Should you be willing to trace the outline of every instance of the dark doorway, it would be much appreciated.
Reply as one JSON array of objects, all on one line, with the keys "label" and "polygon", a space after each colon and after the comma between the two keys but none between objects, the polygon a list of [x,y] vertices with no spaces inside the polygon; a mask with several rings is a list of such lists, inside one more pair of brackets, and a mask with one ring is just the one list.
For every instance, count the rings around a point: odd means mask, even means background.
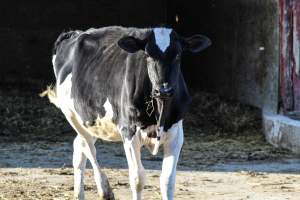
[{"label": "dark doorway", "polygon": [[185,36],[189,36],[196,33],[204,34],[211,38],[212,42],[212,46],[207,50],[196,55],[186,55],[183,64],[185,74],[187,80],[194,90],[203,90],[220,94],[220,95],[262,108],[263,110],[276,113],[278,104],[279,42],[279,2],[276,0],[267,0],[263,1],[257,0],[233,0],[229,1],[225,0],[205,0],[200,2],[174,0],[176,1],[168,1],[168,22],[176,28],[178,32]]}]

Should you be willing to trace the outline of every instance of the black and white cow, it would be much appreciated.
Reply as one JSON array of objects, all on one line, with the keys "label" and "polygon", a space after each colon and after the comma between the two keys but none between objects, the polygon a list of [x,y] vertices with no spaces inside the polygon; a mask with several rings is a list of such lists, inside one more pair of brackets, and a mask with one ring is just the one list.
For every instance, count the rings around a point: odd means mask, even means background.
[{"label": "black and white cow", "polygon": [[98,191],[101,199],[115,199],[106,176],[100,169],[96,157],[96,150],[94,144],[97,138],[112,141],[123,141],[129,168],[129,175],[133,199],[141,199],[141,193],[145,184],[145,177],[140,150],[142,146],[146,146],[152,154],[156,154],[161,144],[163,148],[164,155],[160,180],[161,193],[164,200],[173,200],[177,162],[183,142],[183,135],[182,118],[191,99],[186,86],[180,67],[181,56],[184,51],[198,52],[210,46],[210,41],[206,36],[198,35],[187,38],[180,37],[173,29],[161,27],[145,29],[128,28],[113,26],[96,29],[90,29],[86,31],[72,31],[61,34],[55,43],[52,60],[57,83],[54,91],[47,93],[51,101],[61,109],[68,121],[78,134],[74,141],[73,165],[74,169],[74,194],[76,199],[84,199],[83,176],[87,159],[91,162]]}]

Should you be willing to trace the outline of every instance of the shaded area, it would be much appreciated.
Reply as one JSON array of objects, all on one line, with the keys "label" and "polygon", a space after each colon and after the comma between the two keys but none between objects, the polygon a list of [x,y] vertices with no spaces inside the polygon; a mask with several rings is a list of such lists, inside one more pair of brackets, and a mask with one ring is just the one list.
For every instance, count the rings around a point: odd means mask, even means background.
[{"label": "shaded area", "polygon": [[1,116],[0,129],[1,142],[11,141],[9,142],[28,142],[34,140],[44,140],[49,142],[54,141],[54,143],[58,139],[64,140],[64,132],[71,130],[71,127],[67,124],[65,119],[59,110],[52,106],[46,98],[43,99],[39,97],[39,93],[45,88],[46,82],[44,81],[29,79],[22,81],[14,79],[8,79],[4,80],[0,81],[0,102],[1,100],[0,109]]},{"label": "shaded area", "polygon": [[[239,101],[259,107],[266,111],[276,113],[278,105],[279,54],[279,4],[277,0],[229,0],[202,0],[200,4],[196,1],[185,1],[177,0],[175,1],[169,1],[169,23],[173,24],[181,35],[188,36],[195,34],[203,34],[208,36],[212,41],[212,46],[205,51],[198,54],[193,54],[185,55],[183,62],[183,67],[188,85],[195,89],[213,92],[225,97],[235,99]],[[175,23],[175,16],[178,15],[179,19],[178,23]]]},{"label": "shaded area", "polygon": [[111,25],[117,25],[143,27],[150,27],[164,24],[172,26],[180,35],[189,36],[193,34],[203,34],[211,38],[213,45],[206,51],[196,54],[187,54],[183,56],[183,70],[189,86],[194,89],[212,92],[262,108],[268,111],[277,112],[278,102],[279,37],[279,6],[277,0],[233,0],[229,2],[225,0],[202,0],[201,3],[194,1],[149,0],[141,2],[137,0],[87,1],[75,0],[57,1],[45,1],[29,0],[25,2],[19,1],[10,1],[0,8],[0,44],[3,48],[0,52],[3,58],[0,60],[1,70],[0,78],[13,77],[19,80],[26,78],[41,78],[49,80],[54,80],[51,64],[51,51],[53,43],[61,32],[73,29],[85,30],[91,27],[99,27]]},{"label": "shaded area", "polygon": [[0,63],[1,67],[0,72],[0,78],[13,77],[19,80],[26,78],[41,78],[51,80],[54,78],[52,71],[51,56],[52,47],[59,34],[64,31],[72,30],[76,29],[83,30],[93,27],[95,28],[112,25],[119,25],[145,27],[157,25],[163,23],[164,13],[164,1],[156,0],[151,0],[140,2],[136,0],[125,0],[127,1],[113,0],[108,1],[100,0],[91,0],[87,1],[77,0],[56,0],[48,1],[29,0],[25,1],[4,1],[0,9],[0,45],[2,48],[0,50],[1,58]]}]

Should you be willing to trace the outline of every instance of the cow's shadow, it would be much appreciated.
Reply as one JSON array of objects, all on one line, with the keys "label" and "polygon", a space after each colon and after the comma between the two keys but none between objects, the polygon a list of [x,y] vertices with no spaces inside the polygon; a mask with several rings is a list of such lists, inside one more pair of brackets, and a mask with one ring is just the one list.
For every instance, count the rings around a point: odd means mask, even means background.
[{"label": "cow's shadow", "polygon": [[[26,142],[20,142],[8,141],[0,143],[0,168],[72,168],[73,140],[76,135],[72,130],[67,133],[64,133],[64,140],[52,141],[42,140]],[[184,145],[178,166],[178,171],[194,171],[217,172],[232,172],[249,171],[275,173],[283,173],[300,174],[300,161],[299,157],[295,156],[284,157],[276,159],[236,160],[223,160],[213,163],[209,157],[206,159],[196,160],[201,157],[194,154],[200,154],[200,151],[189,151],[191,143],[189,142]],[[97,159],[102,168],[123,169],[127,169],[128,168],[123,146],[121,142],[107,142],[99,140],[96,142],[97,154]],[[147,149],[143,147],[142,154],[142,161],[146,170],[161,170],[162,160],[163,158],[162,147],[156,156],[151,155]],[[210,151],[221,151],[222,149],[215,148]],[[86,168],[91,168],[90,164],[88,163]]]}]

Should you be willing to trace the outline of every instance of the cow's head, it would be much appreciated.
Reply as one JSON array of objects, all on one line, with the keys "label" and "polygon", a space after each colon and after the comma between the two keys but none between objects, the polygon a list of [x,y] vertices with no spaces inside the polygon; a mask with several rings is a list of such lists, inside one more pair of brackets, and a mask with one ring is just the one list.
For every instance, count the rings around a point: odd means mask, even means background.
[{"label": "cow's head", "polygon": [[184,51],[187,51],[195,53],[200,51],[206,48],[211,44],[210,40],[206,37],[202,35],[195,35],[191,37],[187,38],[180,37],[174,30],[167,28],[154,28],[149,35],[145,39],[141,39],[130,36],[123,37],[118,41],[118,45],[124,50],[130,53],[134,53],[140,50],[144,51],[147,56],[147,64],[148,74],[152,84],[153,90],[153,95],[155,98],[164,99],[172,96],[175,87],[180,73],[180,68],[181,56]]}]

